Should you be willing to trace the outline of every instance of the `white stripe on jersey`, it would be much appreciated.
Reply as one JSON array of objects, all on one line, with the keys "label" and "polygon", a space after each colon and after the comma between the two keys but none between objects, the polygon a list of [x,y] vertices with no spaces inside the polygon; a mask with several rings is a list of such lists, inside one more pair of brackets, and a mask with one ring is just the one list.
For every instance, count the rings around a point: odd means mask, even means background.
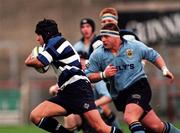
[{"label": "white stripe on jersey", "polygon": [[64,70],[66,69],[70,70],[71,68],[80,69],[78,67],[72,66],[71,67],[67,65],[63,67],[59,66],[58,70],[52,63],[51,65],[57,77],[59,77]]},{"label": "white stripe on jersey", "polygon": [[56,51],[60,54],[62,53],[62,50],[63,52],[65,48],[69,46],[71,46],[71,44],[67,41],[65,41],[65,43],[64,41]]},{"label": "white stripe on jersey", "polygon": [[60,89],[64,89],[67,85],[71,84],[81,79],[88,80],[86,81],[90,82],[88,78],[85,76],[77,75],[75,75],[72,77],[61,86]]},{"label": "white stripe on jersey", "polygon": [[80,61],[79,57],[77,53],[69,42],[70,41],[66,41],[63,43],[62,44],[57,50],[57,51],[60,55],[64,50],[66,47],[70,46],[76,54],[72,56],[65,59],[62,59],[61,62],[66,63],[71,63],[76,60],[79,60]]},{"label": "white stripe on jersey", "polygon": [[78,53],[72,45],[71,46],[71,47],[75,53],[77,56],[78,54],[78,60],[80,63],[80,57]]},{"label": "white stripe on jersey", "polygon": [[44,56],[45,56],[49,63],[53,61],[53,59],[51,55],[46,51],[44,51],[40,53]]},{"label": "white stripe on jersey", "polygon": [[76,69],[80,69],[78,67],[74,66],[70,66],[66,65],[64,68],[69,70],[73,68]]},{"label": "white stripe on jersey", "polygon": [[54,71],[57,78],[59,77],[62,72],[59,68],[58,70],[54,64],[51,64],[52,67]]},{"label": "white stripe on jersey", "polygon": [[71,63],[76,60],[79,60],[79,56],[76,54],[68,58],[60,60],[62,61],[61,62],[65,63],[69,63],[67,64]]}]

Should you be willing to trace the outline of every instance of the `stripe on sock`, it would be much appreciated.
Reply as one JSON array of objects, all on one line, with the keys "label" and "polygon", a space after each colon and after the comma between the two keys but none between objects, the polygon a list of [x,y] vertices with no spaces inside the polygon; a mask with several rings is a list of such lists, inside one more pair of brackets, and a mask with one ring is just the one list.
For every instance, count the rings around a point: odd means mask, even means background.
[{"label": "stripe on sock", "polygon": [[135,121],[137,122],[134,122],[129,125],[129,129],[130,129],[132,133],[140,133],[138,132],[144,133],[144,129],[140,122],[139,121]]}]

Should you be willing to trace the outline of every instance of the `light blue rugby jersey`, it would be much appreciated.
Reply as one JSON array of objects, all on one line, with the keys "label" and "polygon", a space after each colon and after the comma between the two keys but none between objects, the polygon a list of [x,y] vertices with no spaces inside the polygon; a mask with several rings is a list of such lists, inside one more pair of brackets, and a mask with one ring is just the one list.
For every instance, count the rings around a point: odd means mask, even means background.
[{"label": "light blue rugby jersey", "polygon": [[62,89],[67,85],[72,83],[78,80],[83,79],[88,80],[88,79],[85,74],[81,69],[80,60],[79,56],[72,46],[66,39],[61,36],[57,36],[55,37],[50,39],[46,45],[45,44],[45,48],[43,52],[39,54],[37,58],[46,66],[50,64],[53,68],[58,79],[58,84],[61,89]]},{"label": "light blue rugby jersey", "polygon": [[[92,84],[93,91],[94,97],[95,100],[100,98],[104,96],[111,98],[110,94],[107,88],[106,84],[102,79],[101,81],[97,82],[94,84]],[[97,108],[100,113],[103,112],[103,111],[100,105],[98,108]]]},{"label": "light blue rugby jersey", "polygon": [[102,97],[103,96],[105,96],[111,98],[111,97],[108,91],[106,84],[102,79],[101,81],[97,82],[94,84],[91,85],[95,88],[93,90],[95,99],[98,99]]},{"label": "light blue rugby jersey", "polygon": [[82,40],[81,38],[81,40],[75,43],[73,47],[74,47],[77,52],[78,52],[82,51],[87,53],[88,55],[89,53],[89,47],[85,47],[85,45]]},{"label": "light blue rugby jersey", "polygon": [[132,84],[142,78],[146,78],[147,77],[144,71],[143,66],[141,62],[142,59],[145,59],[153,63],[160,55],[156,51],[151,48],[147,47],[146,45],[141,42],[134,40],[129,41],[125,40],[124,41],[121,47],[117,56],[115,56],[110,52],[102,46],[97,49],[91,55],[89,60],[89,64],[87,69],[86,72],[87,76],[90,73],[101,71],[104,71],[106,67],[110,64],[115,65],[118,71],[117,74],[113,77],[110,78],[111,87],[111,91],[112,97],[115,97],[120,90],[124,90],[125,89]]}]

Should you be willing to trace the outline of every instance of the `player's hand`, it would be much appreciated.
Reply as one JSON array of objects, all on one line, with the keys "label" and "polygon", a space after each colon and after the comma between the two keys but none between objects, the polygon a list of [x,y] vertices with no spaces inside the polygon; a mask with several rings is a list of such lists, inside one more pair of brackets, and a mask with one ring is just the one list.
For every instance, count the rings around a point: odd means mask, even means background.
[{"label": "player's hand", "polygon": [[103,73],[104,73],[104,77],[107,78],[109,78],[113,76],[117,73],[117,68],[111,64],[109,65],[108,65],[105,69]]},{"label": "player's hand", "polygon": [[167,77],[168,79],[169,77],[171,84],[174,80],[174,77],[172,73],[165,67],[163,68],[162,69],[163,76]]},{"label": "player's hand", "polygon": [[58,91],[59,88],[57,84],[52,86],[49,88],[49,94],[55,96],[53,95],[57,95]]},{"label": "player's hand", "polygon": [[164,74],[162,75],[166,77],[169,78],[171,83],[174,81],[174,77],[172,73],[169,71],[168,70],[166,74]]}]

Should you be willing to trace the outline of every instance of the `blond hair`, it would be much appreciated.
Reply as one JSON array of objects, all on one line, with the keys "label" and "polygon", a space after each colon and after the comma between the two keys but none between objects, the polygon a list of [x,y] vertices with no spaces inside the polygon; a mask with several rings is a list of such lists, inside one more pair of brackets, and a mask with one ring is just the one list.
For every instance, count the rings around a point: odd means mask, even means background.
[{"label": "blond hair", "polygon": [[103,15],[109,13],[107,14],[111,14],[117,17],[118,17],[118,13],[116,9],[111,7],[106,7],[108,8],[105,8],[100,12],[99,17],[101,18]]}]

